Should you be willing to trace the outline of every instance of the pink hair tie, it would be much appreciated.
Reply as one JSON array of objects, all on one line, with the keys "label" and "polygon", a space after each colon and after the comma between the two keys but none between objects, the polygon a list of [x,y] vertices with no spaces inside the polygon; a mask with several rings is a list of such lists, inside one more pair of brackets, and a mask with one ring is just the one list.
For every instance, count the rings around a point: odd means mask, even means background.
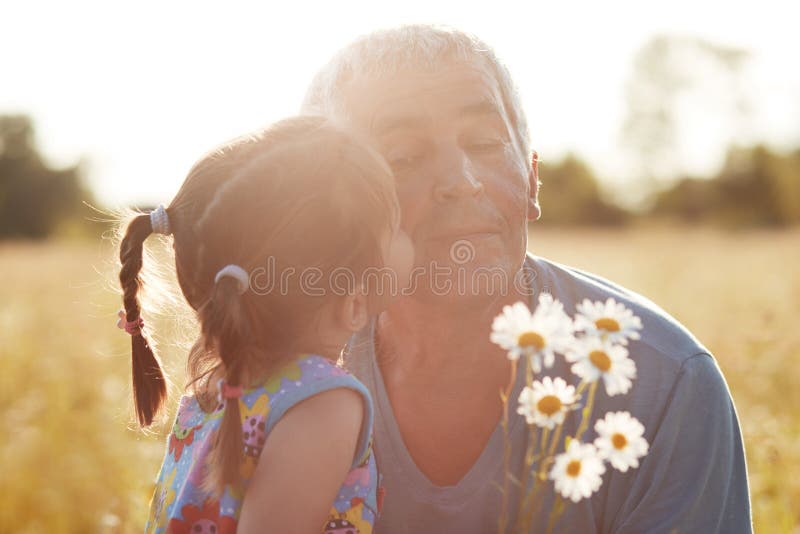
[{"label": "pink hair tie", "polygon": [[126,313],[121,309],[118,313],[119,320],[117,324],[117,327],[126,331],[129,335],[133,336],[140,335],[141,331],[144,326],[144,321],[140,315],[136,320],[132,321],[127,321]]},{"label": "pink hair tie", "polygon": [[220,379],[217,384],[218,386],[218,392],[217,399],[219,404],[223,404],[225,400],[230,399],[237,399],[241,397],[243,393],[243,388],[241,385],[237,386],[232,386],[228,384],[224,379]]}]

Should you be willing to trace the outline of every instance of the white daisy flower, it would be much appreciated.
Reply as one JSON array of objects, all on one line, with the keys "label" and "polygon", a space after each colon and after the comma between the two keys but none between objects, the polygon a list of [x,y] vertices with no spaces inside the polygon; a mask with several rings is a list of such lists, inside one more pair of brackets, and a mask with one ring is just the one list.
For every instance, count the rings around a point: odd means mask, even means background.
[{"label": "white daisy flower", "polygon": [[564,379],[558,377],[554,379],[545,376],[541,381],[534,381],[532,388],[526,386],[520,394],[517,413],[524,416],[528,424],[535,424],[540,427],[551,429],[563,423],[566,413],[579,401],[575,393],[575,387],[566,383]]},{"label": "white daisy flower", "polygon": [[637,468],[639,464],[639,459],[648,453],[648,443],[643,437],[644,427],[637,419],[631,416],[629,412],[608,412],[603,419],[596,421],[595,430],[598,436],[594,443],[601,457],[609,461],[614,468],[625,473],[629,468]]},{"label": "white daisy flower", "polygon": [[612,298],[608,298],[605,303],[599,302],[592,302],[587,299],[576,306],[575,326],[576,330],[582,330],[591,335],[597,335],[610,341],[627,345],[629,339],[636,340],[641,338],[638,331],[642,329],[642,324],[640,318],[634,315],[632,311],[623,304],[617,302]]},{"label": "white daisy flower", "polygon": [[518,302],[510,306],[505,306],[502,313],[495,318],[492,326],[491,341],[508,351],[508,359],[516,360],[524,354],[530,358],[533,371],[537,373],[541,371],[542,363],[548,368],[553,365],[555,352],[564,352],[574,340],[572,322],[563,309],[563,305],[549,294],[543,293],[539,296],[538,305],[533,314],[523,302]]},{"label": "white daisy flower", "polygon": [[632,385],[632,381],[636,376],[636,369],[635,362],[628,355],[627,349],[620,345],[615,345],[608,341],[597,337],[589,337],[578,340],[565,355],[566,359],[573,363],[571,371],[587,382],[593,382],[602,377],[608,396],[627,393]]},{"label": "white daisy flower", "polygon": [[605,467],[594,445],[582,443],[572,439],[566,452],[555,456],[554,464],[549,474],[549,478],[554,480],[556,491],[566,498],[576,502],[589,497],[600,488]]}]

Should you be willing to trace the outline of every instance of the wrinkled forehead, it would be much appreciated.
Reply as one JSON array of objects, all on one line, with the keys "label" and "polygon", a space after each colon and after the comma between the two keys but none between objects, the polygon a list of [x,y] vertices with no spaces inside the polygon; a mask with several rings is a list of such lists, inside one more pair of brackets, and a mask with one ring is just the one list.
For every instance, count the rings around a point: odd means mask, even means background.
[{"label": "wrinkled forehead", "polygon": [[407,67],[391,72],[369,73],[353,77],[348,84],[342,86],[340,95],[343,117],[350,125],[372,137],[391,127],[406,126],[439,120],[456,120],[469,117],[495,115],[498,119],[509,122],[498,80],[486,61],[448,61],[438,66]]}]

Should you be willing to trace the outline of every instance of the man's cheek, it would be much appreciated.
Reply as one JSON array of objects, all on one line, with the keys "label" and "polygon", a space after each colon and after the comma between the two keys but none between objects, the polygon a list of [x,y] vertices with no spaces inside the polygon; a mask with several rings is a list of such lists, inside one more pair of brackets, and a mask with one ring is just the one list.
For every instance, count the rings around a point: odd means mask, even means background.
[{"label": "man's cheek", "polygon": [[426,199],[405,191],[398,187],[397,192],[401,210],[401,215],[400,226],[410,235],[412,235],[420,220],[424,218],[425,208],[427,204]]},{"label": "man's cheek", "polygon": [[518,185],[514,185],[507,183],[487,190],[487,194],[494,205],[498,210],[502,217],[511,222],[517,217],[524,218],[526,214],[527,200],[527,189]]}]

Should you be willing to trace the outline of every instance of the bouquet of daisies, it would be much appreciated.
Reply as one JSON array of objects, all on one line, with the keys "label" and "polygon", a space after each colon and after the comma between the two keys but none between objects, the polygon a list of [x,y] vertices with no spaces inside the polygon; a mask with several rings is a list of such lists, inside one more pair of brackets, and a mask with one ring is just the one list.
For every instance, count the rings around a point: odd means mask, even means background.
[{"label": "bouquet of daisies", "polygon": [[[636,376],[636,366],[627,349],[629,340],[640,339],[641,320],[629,309],[610,298],[604,303],[585,300],[578,305],[574,319],[568,316],[560,302],[543,292],[534,313],[522,301],[507,307],[494,319],[490,339],[506,351],[512,365],[509,384],[501,396],[503,403],[504,459],[503,508],[498,525],[500,534],[507,532],[508,526],[510,484],[520,487],[517,521],[512,530],[528,533],[538,512],[537,505],[544,485],[553,482],[557,500],[549,515],[547,531],[551,531],[568,502],[576,502],[589,497],[600,488],[607,464],[622,472],[638,467],[640,458],[647,454],[648,444],[644,437],[644,426],[627,412],[610,412],[595,420],[594,427],[597,436],[593,443],[582,442],[582,437],[591,422],[594,402],[600,382],[609,396],[628,393]],[[509,437],[509,399],[519,372],[525,373],[526,384],[518,398],[517,413],[526,420],[530,434],[521,473],[510,472],[511,447]],[[542,376],[543,369],[552,367],[558,355],[564,357],[579,380],[576,387],[561,377]],[[562,437],[565,419],[572,410],[582,410],[575,434]]]}]

